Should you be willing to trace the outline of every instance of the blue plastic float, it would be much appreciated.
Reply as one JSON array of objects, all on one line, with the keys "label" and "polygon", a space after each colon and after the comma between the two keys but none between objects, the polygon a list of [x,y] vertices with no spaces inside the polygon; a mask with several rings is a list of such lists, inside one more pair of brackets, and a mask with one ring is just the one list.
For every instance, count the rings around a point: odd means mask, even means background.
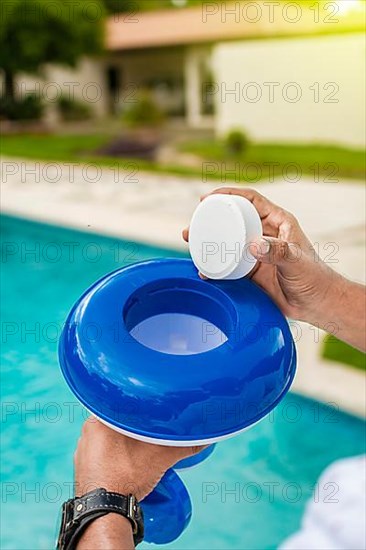
[{"label": "blue plastic float", "polygon": [[[290,387],[296,369],[296,351],[287,320],[268,295],[248,279],[213,281],[201,281],[193,264],[189,259],[163,259],[140,263],[120,269],[104,277],[87,290],[74,306],[68,316],[60,342],[59,353],[62,372],[72,392],[91,413],[112,428],[128,436],[156,444],[183,446],[211,444],[240,433],[266,416],[282,399]],[[169,470],[156,488],[142,503],[145,519],[145,541],[161,544],[175,540],[188,525],[192,510],[188,492],[175,470]],[[212,445],[200,453],[177,464],[176,469],[189,467],[203,461],[214,450]]]}]

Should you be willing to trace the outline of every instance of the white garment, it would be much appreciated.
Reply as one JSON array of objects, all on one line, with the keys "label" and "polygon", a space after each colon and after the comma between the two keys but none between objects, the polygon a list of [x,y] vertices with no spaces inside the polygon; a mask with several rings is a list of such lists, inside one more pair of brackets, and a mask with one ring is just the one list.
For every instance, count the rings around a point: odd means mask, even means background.
[{"label": "white garment", "polygon": [[279,550],[364,550],[366,546],[365,520],[366,516],[366,456],[360,456],[336,461],[325,470],[318,481],[318,487],[311,500],[307,504],[300,531],[289,538],[280,546]]}]

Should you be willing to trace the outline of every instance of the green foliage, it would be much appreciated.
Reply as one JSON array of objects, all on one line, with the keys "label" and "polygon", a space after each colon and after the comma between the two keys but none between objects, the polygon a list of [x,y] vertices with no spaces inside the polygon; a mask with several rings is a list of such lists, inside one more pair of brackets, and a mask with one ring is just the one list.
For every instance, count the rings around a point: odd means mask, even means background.
[{"label": "green foliage", "polygon": [[99,0],[72,2],[65,0],[52,0],[51,4],[44,0],[6,0],[1,7],[0,32],[0,65],[7,73],[14,74],[20,71],[36,74],[44,63],[50,62],[74,66],[81,55],[86,54],[95,54],[101,51],[103,44],[103,23],[105,12],[103,3]]},{"label": "green foliage", "polygon": [[92,115],[91,110],[88,104],[84,102],[73,99],[66,96],[62,96],[58,101],[58,108],[63,119],[67,121],[74,121],[90,119]]},{"label": "green foliage", "polygon": [[230,131],[227,135],[225,139],[225,145],[228,152],[233,155],[239,155],[244,153],[247,149],[249,145],[249,140],[245,133],[240,130],[234,130],[236,129]]},{"label": "green foliage", "polygon": [[123,122],[128,126],[132,128],[145,127],[143,126],[155,127],[161,125],[165,118],[164,114],[148,92],[141,92],[137,100],[127,111],[123,113]]},{"label": "green foliage", "polygon": [[38,95],[28,95],[23,98],[19,98],[15,99],[5,95],[0,98],[0,118],[3,118],[14,121],[21,120],[37,120],[41,119],[43,113],[44,107]]},{"label": "green foliage", "polygon": [[366,355],[360,351],[339,340],[335,336],[327,335],[324,341],[322,352],[322,357],[337,362],[352,366],[361,370],[366,370]]}]

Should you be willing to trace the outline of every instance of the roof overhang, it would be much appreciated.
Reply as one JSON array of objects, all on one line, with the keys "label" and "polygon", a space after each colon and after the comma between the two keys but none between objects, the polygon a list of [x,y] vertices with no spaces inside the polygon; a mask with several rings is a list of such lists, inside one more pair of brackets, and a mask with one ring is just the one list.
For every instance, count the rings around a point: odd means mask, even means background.
[{"label": "roof overhang", "polygon": [[[301,19],[296,22],[290,20],[295,16],[289,12],[284,15],[282,11],[284,5],[278,5],[277,16],[271,18],[268,9],[269,2],[248,2],[239,1],[231,3],[225,2],[223,7],[219,7],[219,2],[213,2],[198,8],[170,9],[154,11],[116,14],[108,18],[106,32],[106,47],[109,51],[132,50],[178,46],[205,44],[231,40],[265,39],[279,37],[289,37],[356,31],[361,31],[365,29],[365,20],[362,13],[351,13],[338,18],[338,23],[331,24],[326,17],[320,17],[318,23],[314,22],[314,11],[304,5],[301,11]],[[257,4],[261,8],[261,12],[253,12],[253,4]],[[251,12],[248,5],[252,4]]]}]

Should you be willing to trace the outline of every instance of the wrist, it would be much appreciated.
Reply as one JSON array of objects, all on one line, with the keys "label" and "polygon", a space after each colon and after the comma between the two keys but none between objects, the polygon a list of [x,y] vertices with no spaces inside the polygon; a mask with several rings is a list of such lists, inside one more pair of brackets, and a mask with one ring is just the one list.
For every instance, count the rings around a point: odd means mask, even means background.
[{"label": "wrist", "polygon": [[308,323],[325,330],[331,325],[337,327],[339,315],[339,311],[342,311],[344,300],[347,290],[347,280],[342,276],[329,268],[324,274],[323,278],[319,277],[318,284],[320,292],[318,296],[314,295],[311,306],[305,314],[303,320]]},{"label": "wrist", "polygon": [[365,316],[365,303],[366,299],[364,286],[355,282],[350,281],[333,271],[333,275],[329,282],[328,288],[323,300],[318,303],[316,309],[306,321],[354,347],[364,351],[366,347],[365,334],[366,321]]},{"label": "wrist", "polygon": [[343,304],[344,295],[346,291],[347,281],[342,275],[325,266],[325,270],[319,271],[315,288],[317,288],[311,297],[311,304],[306,310],[300,320],[322,329],[332,323],[337,322],[338,310],[341,306],[341,301]]},{"label": "wrist", "polygon": [[103,488],[97,488],[81,496],[70,499],[63,504],[59,535],[57,543],[58,550],[76,549],[89,550],[109,550],[120,549],[129,550],[142,541],[144,536],[144,525],[142,511],[135,497],[130,494],[124,495],[110,491]]},{"label": "wrist", "polygon": [[74,490],[76,495],[84,495],[90,491],[94,490],[102,486],[107,491],[124,495],[133,494],[138,501],[142,500],[145,483],[141,475],[136,472],[135,474],[128,475],[122,472],[118,477],[114,476],[102,475],[98,472],[93,475],[91,481],[90,477],[81,479],[81,476],[75,480]]},{"label": "wrist", "polygon": [[133,540],[132,526],[128,519],[119,514],[111,513],[96,519],[86,528],[77,544],[77,550],[115,550],[119,549],[126,550],[131,550],[135,548]]}]

